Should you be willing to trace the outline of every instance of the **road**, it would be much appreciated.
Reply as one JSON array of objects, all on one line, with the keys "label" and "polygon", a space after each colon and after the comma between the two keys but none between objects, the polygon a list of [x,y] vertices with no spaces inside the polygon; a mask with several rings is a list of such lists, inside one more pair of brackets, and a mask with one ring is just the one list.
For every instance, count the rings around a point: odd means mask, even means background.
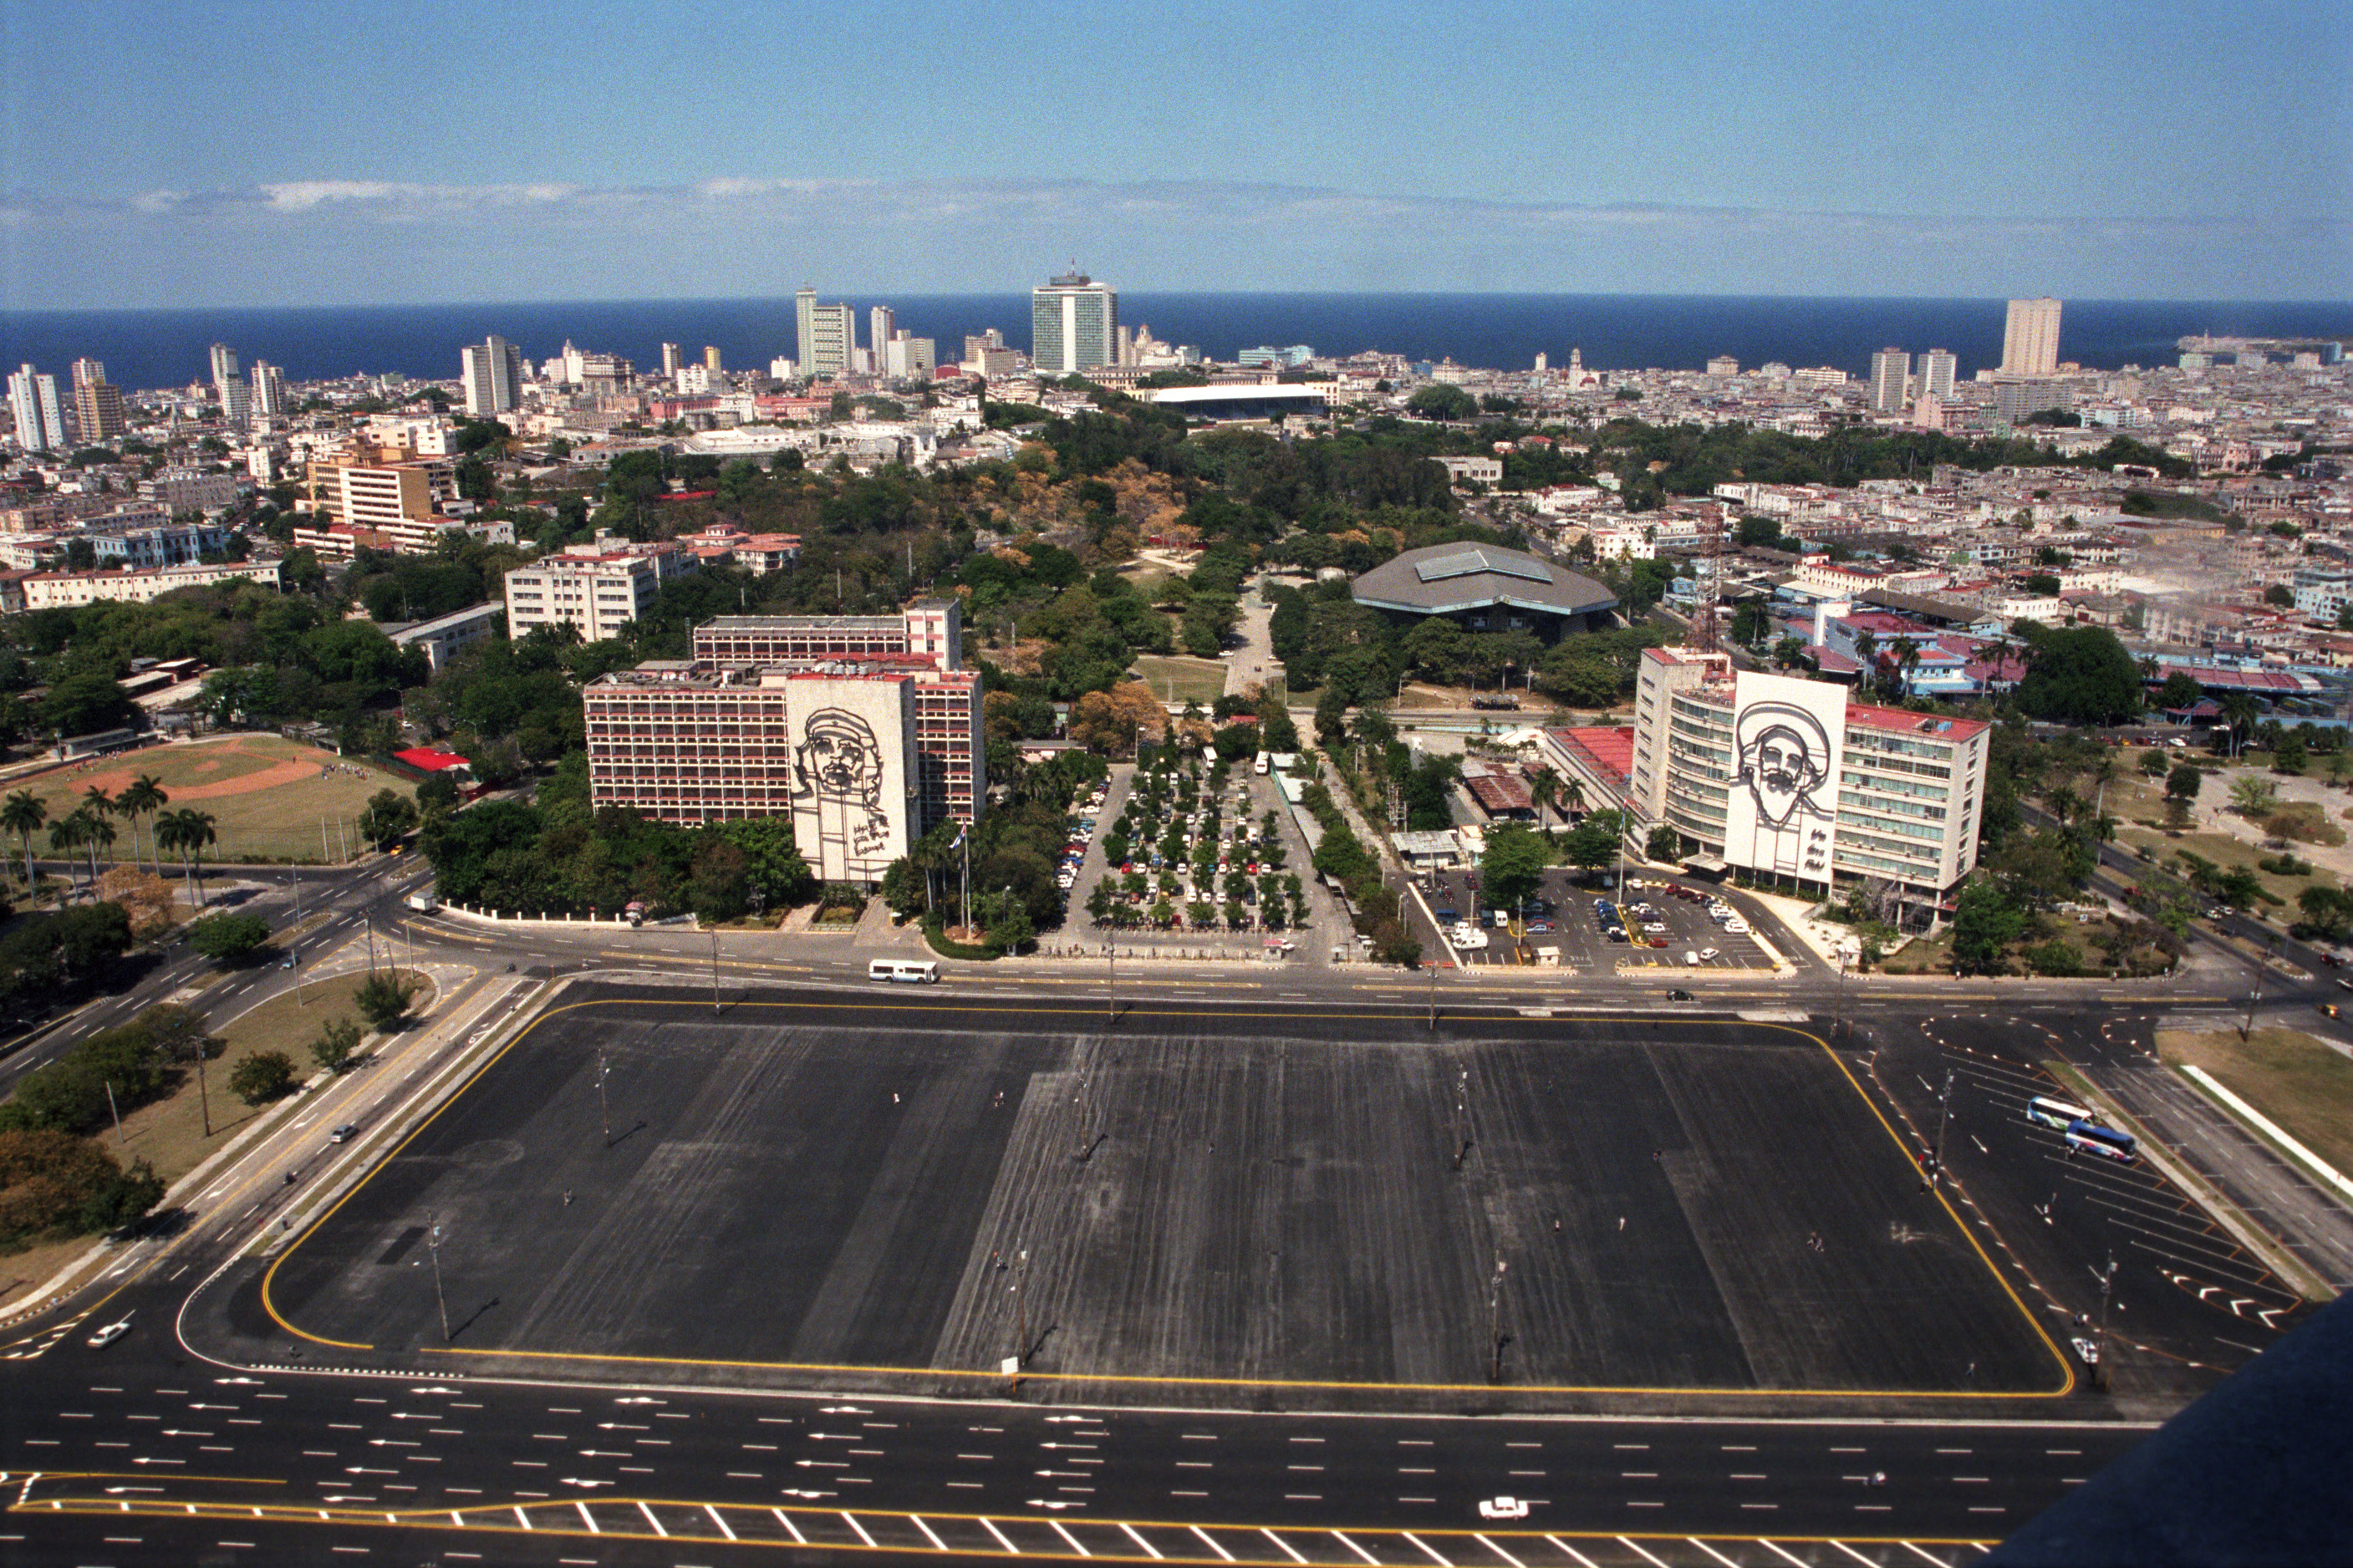
[{"label": "road", "polygon": [[[2210,1223],[2166,1197],[2169,1221],[2136,1218],[2116,1369],[2141,1368],[2143,1397],[2091,1401],[2063,1419],[1977,1418],[1942,1409],[1783,1422],[1737,1415],[1402,1415],[1058,1408],[1044,1392],[914,1400],[527,1378],[412,1378],[211,1363],[182,1342],[175,1325],[194,1289],[341,1178],[318,1130],[349,1115],[389,1130],[432,1099],[432,1083],[547,977],[591,973],[713,973],[709,937],[651,928],[501,928],[400,913],[405,878],[371,868],[324,890],[331,912],[300,944],[311,963],[370,930],[414,943],[417,962],[478,971],[439,1005],[449,1027],[413,1037],[383,1068],[340,1084],[202,1191],[185,1231],[134,1246],[103,1280],[8,1331],[0,1458],[16,1507],[0,1524],[7,1562],[327,1562],[385,1553],[437,1561],[746,1562],[803,1542],[812,1551],[1263,1563],[1960,1563],[2138,1439],[2135,1412],[2160,1413],[2267,1341],[2230,1300],[2283,1305],[2290,1296],[2259,1268],[2217,1263]],[[1891,1117],[1923,1130],[1936,1112],[1934,1062],[1978,1059],[1979,1111],[1947,1141],[1950,1177],[2069,1322],[2098,1303],[2085,1257],[2108,1244],[2129,1202],[2092,1186],[2021,1222],[2044,1195],[2021,1171],[2036,1152],[2000,1111],[2032,1072],[2016,1025],[2031,1019],[2052,1049],[2101,1083],[2147,1078],[2146,1030],[2166,1016],[2218,1017],[2242,1002],[2199,978],[2130,986],[2003,981],[1889,986],[1862,1020]],[[1656,986],[1531,972],[1411,977],[1357,966],[1199,979],[1165,964],[1122,971],[1042,960],[1021,967],[949,964],[953,995],[1137,1005],[1265,996],[1463,1017],[1475,1006],[1577,1016],[1643,1004]],[[2190,1163],[2321,1274],[2344,1280],[2341,1209],[2285,1207],[2294,1174],[2233,1125],[2183,1113]],[[864,958],[837,944],[726,936],[714,968],[725,995],[850,980]],[[1788,982],[1731,974],[1694,978],[1699,1009],[1827,1013],[1831,985],[1813,971]],[[68,1025],[84,1034],[204,979],[206,968],[177,959]],[[274,968],[233,974],[201,994],[222,1016],[284,988],[295,976]],[[2266,1013],[2305,1026],[2326,981],[2267,986]],[[1530,1501],[1526,1521],[1482,1521],[1477,1501],[1505,1494]],[[84,1347],[91,1328],[129,1315],[131,1333],[104,1352]],[[377,1152],[367,1141],[339,1155],[355,1169]],[[2189,1258],[2216,1271],[2172,1285]],[[1905,1032],[1925,1072],[1901,1073]]]}]

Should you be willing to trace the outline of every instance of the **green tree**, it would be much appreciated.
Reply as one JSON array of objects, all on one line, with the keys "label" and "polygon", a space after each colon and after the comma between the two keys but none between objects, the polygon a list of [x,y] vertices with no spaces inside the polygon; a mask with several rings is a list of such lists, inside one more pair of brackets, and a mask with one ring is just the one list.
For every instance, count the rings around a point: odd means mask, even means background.
[{"label": "green tree", "polygon": [[360,986],[354,994],[354,1002],[368,1023],[379,1031],[389,1032],[398,1027],[404,1020],[415,989],[407,980],[388,970],[375,973]]},{"label": "green tree", "polygon": [[[115,809],[134,826],[133,855],[136,858],[136,829],[140,818],[144,817],[149,821],[151,848],[153,848],[153,823],[155,816],[169,802],[170,796],[154,775],[142,774],[121,791],[115,802]],[[161,876],[160,855],[158,851],[157,874]]]},{"label": "green tree", "polygon": [[2005,949],[2021,930],[2022,917],[2010,906],[1991,881],[1977,879],[1963,888],[1957,901],[1953,928],[1952,948],[1957,973],[1999,972]]},{"label": "green tree", "polygon": [[2020,707],[2031,717],[2044,721],[2075,724],[2108,724],[2126,720],[2139,711],[2141,689],[2138,667],[2112,631],[2099,626],[2049,628],[2020,623],[2028,646],[2028,670],[2017,691]]},{"label": "green tree", "polygon": [[1654,826],[1649,833],[1646,843],[1646,858],[1653,862],[1663,863],[1676,861],[1682,854],[1682,836],[1672,825],[1662,823]]},{"label": "green tree", "polygon": [[1498,907],[1514,906],[1534,894],[1541,883],[1542,872],[1551,860],[1550,850],[1543,837],[1523,824],[1507,823],[1490,828],[1481,863],[1483,889]]},{"label": "green tree", "polygon": [[358,817],[358,832],[380,851],[386,849],[418,825],[419,815],[416,801],[401,792],[386,787],[373,795]]},{"label": "green tree", "polygon": [[2293,606],[2295,600],[2294,592],[2284,584],[2273,584],[2266,586],[2263,595],[2263,602],[2275,607],[2284,608]]},{"label": "green tree", "polygon": [[234,963],[251,955],[268,942],[271,931],[265,918],[253,913],[224,911],[199,918],[188,926],[187,936],[191,946],[202,955],[218,963]]},{"label": "green tree", "polygon": [[363,1037],[360,1026],[348,1018],[338,1017],[327,1021],[311,1046],[311,1056],[318,1065],[331,1073],[340,1075],[348,1068]]},{"label": "green tree", "polygon": [[2269,779],[2249,776],[2233,779],[2230,785],[2232,810],[2251,819],[2259,818],[2268,814],[2275,805],[2277,786]]},{"label": "green tree", "polygon": [[1420,942],[1409,934],[1400,921],[1390,920],[1380,924],[1374,931],[1373,957],[1377,963],[1408,968],[1419,967],[1423,949]]},{"label": "green tree", "polygon": [[1478,405],[1475,397],[1458,385],[1440,383],[1419,389],[1408,400],[1407,406],[1409,412],[1421,418],[1451,422],[1467,421],[1477,416]]},{"label": "green tree", "polygon": [[2202,697],[2202,689],[2196,679],[2185,671],[2177,670],[2167,676],[2157,696],[2157,706],[2168,710],[2184,710],[2193,707]]},{"label": "green tree", "polygon": [[2140,772],[2152,780],[2161,777],[2167,773],[2168,765],[2164,751],[2152,747],[2141,752],[2137,764]]},{"label": "green tree", "polygon": [[190,884],[192,907],[202,908],[203,898],[198,871],[203,849],[216,841],[215,818],[209,814],[185,807],[161,816],[155,824],[156,840],[161,847],[177,851],[183,859],[184,872]]},{"label": "green tree", "polygon": [[9,795],[0,805],[0,829],[18,836],[23,852],[27,894],[35,887],[35,872],[31,851],[32,837],[47,821],[47,807],[40,798],[28,791],[18,791]]},{"label": "green tree", "polygon": [[293,1060],[283,1052],[272,1050],[256,1053],[240,1060],[229,1074],[229,1089],[250,1106],[258,1106],[289,1092],[296,1079]]},{"label": "green tree", "polygon": [[1563,857],[1568,863],[1588,870],[1598,869],[1612,864],[1618,858],[1622,832],[1622,819],[1617,811],[1607,810],[1594,812],[1568,834],[1563,844]]}]

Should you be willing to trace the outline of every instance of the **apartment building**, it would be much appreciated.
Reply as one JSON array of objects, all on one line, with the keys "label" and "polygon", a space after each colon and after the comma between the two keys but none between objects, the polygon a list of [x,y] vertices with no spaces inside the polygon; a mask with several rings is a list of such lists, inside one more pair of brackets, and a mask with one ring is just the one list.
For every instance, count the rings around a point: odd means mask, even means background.
[{"label": "apartment building", "polygon": [[459,651],[492,637],[501,608],[495,604],[482,604],[421,622],[385,628],[393,644],[402,647],[417,647],[424,651],[429,669],[438,673]]},{"label": "apartment building", "polygon": [[1891,886],[1908,924],[1926,926],[1948,910],[1952,896],[1975,865],[1990,726],[1856,702],[1848,688],[1834,684],[1733,669],[1725,655],[1650,648],[1640,671],[1630,785],[1639,837],[1662,822],[1701,847],[1694,865],[1715,861],[1819,895],[1862,880]]},{"label": "apartment building", "polygon": [[670,543],[625,545],[601,534],[597,544],[567,549],[505,574],[505,595],[510,637],[521,637],[535,626],[569,624],[586,643],[611,638],[645,611],[662,584],[698,569],[698,558]]},{"label": "apartment building", "polygon": [[244,581],[260,582],[276,590],[280,584],[280,564],[278,561],[171,566],[144,570],[77,573],[36,573],[23,579],[26,609],[81,605],[100,601],[150,602],[163,595],[184,588]]},{"label": "apartment building", "polygon": [[455,466],[448,458],[395,456],[404,448],[368,448],[312,460],[309,466],[306,487],[308,510],[324,522],[382,529],[403,523],[420,523],[438,513],[446,503],[456,500]]},{"label": "apartment building", "polygon": [[960,668],[960,605],[943,601],[919,604],[897,617],[724,617],[695,628],[692,658],[651,663],[593,681],[584,694],[593,801],[683,823],[791,812],[801,852],[826,879],[870,882],[925,832],[944,820],[973,821],[986,801],[986,757],[979,675]]}]

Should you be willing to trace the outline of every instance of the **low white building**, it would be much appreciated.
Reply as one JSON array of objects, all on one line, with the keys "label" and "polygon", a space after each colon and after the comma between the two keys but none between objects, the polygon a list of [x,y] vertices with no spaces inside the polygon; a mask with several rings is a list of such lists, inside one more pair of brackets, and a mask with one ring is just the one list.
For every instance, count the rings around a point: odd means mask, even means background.
[{"label": "low white building", "polygon": [[429,668],[438,673],[457,652],[493,637],[502,607],[496,604],[482,604],[420,623],[387,629],[389,637],[398,647],[417,647],[424,650]]},{"label": "low white building", "polygon": [[264,582],[274,590],[281,584],[279,561],[195,564],[120,572],[39,573],[23,579],[26,610],[74,606],[102,601],[146,603],[177,589],[242,581]]},{"label": "low white building", "polygon": [[698,569],[697,557],[669,543],[649,545],[615,543],[607,535],[594,545],[570,549],[506,574],[505,593],[509,636],[519,639],[538,625],[571,625],[585,643],[610,638],[642,614],[663,583]]}]

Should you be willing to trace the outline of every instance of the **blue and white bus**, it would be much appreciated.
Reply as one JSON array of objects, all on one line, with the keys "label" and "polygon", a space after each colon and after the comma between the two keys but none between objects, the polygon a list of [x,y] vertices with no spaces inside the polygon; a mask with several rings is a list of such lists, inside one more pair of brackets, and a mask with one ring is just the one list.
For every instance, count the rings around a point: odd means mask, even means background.
[{"label": "blue and white bus", "polygon": [[2091,1153],[2128,1164],[2137,1160],[2137,1140],[2129,1133],[2104,1126],[2088,1120],[2077,1120],[2065,1130],[2064,1138],[2072,1152]]},{"label": "blue and white bus", "polygon": [[2094,1114],[2090,1109],[2051,1098],[2037,1096],[2027,1101],[2025,1115],[2030,1121],[2063,1131],[2075,1122],[2094,1121]]}]

